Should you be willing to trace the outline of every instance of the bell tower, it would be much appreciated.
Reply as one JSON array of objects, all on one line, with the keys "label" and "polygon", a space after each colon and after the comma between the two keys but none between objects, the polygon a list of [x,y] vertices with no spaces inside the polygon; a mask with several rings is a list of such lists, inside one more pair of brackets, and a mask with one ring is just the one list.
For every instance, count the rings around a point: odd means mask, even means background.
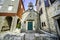
[{"label": "bell tower", "polygon": [[33,3],[31,1],[28,5],[28,9],[32,10],[33,8]]}]

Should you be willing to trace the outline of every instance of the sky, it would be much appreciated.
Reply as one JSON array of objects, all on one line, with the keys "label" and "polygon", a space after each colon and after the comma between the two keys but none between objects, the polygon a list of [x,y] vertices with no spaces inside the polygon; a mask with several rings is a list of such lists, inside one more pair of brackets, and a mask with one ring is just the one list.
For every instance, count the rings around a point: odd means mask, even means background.
[{"label": "sky", "polygon": [[35,11],[36,9],[36,5],[35,7],[36,0],[23,0],[23,2],[25,10],[29,9],[28,8],[28,7],[29,2],[32,2],[34,6]]}]

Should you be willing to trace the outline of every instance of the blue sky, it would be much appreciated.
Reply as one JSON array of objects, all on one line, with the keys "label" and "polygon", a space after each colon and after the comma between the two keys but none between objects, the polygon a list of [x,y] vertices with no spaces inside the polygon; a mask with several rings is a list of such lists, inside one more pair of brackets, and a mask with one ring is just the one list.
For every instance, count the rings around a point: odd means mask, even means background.
[{"label": "blue sky", "polygon": [[35,5],[36,1],[37,0],[23,0],[25,10],[29,9],[28,8],[29,1],[30,2],[32,2],[34,6],[35,11],[36,9]]}]

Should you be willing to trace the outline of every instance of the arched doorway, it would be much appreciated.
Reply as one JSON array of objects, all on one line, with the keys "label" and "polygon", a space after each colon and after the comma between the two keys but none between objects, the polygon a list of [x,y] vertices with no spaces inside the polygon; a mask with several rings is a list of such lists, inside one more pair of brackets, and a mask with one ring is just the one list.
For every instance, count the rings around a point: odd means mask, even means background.
[{"label": "arched doorway", "polygon": [[11,16],[7,16],[6,19],[9,26],[9,30],[11,28],[12,18]]},{"label": "arched doorway", "polygon": [[21,27],[21,23],[19,18],[18,17],[17,22],[16,28],[20,29]]},{"label": "arched doorway", "polygon": [[6,16],[3,24],[2,29],[1,31],[6,31],[11,29],[12,17],[11,16],[7,16],[7,18]]}]

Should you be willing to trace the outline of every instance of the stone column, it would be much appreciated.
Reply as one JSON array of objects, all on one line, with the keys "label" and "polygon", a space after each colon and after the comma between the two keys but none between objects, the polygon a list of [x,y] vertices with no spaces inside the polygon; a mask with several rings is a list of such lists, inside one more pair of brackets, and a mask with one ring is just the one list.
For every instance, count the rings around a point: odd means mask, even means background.
[{"label": "stone column", "polygon": [[17,16],[14,16],[12,22],[10,31],[12,31],[16,29],[17,20]]},{"label": "stone column", "polygon": [[0,16],[0,33],[2,28],[4,21],[5,17],[4,16]]}]

